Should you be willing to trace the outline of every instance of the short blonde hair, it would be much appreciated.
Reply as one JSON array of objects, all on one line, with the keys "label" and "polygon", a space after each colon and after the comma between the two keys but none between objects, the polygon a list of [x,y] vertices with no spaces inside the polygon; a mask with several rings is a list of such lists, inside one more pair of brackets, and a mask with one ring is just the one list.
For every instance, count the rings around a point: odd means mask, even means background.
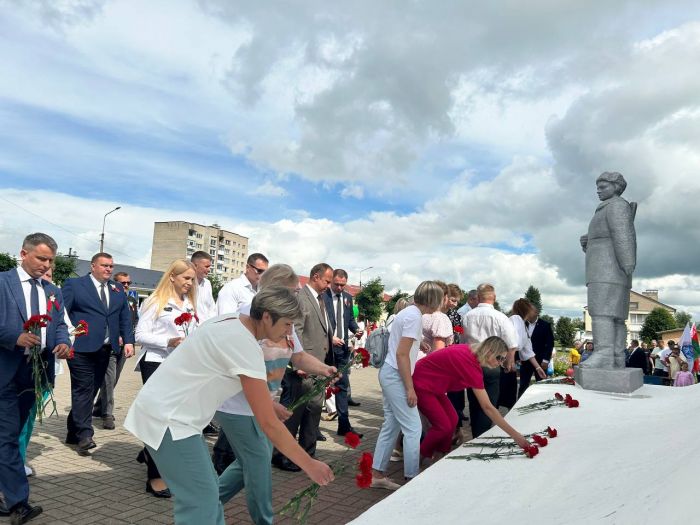
[{"label": "short blonde hair", "polygon": [[441,307],[444,299],[444,293],[442,288],[436,281],[423,281],[416,289],[413,297],[415,305],[425,307],[429,313],[433,313]]},{"label": "short blonde hair", "polygon": [[481,283],[477,288],[477,292],[479,301],[483,303],[483,299],[490,299],[495,298],[495,289],[493,285],[489,283]]},{"label": "short blonde hair", "polygon": [[408,300],[404,298],[399,298],[396,302],[393,310],[393,314],[397,314],[402,310],[404,309],[410,304]]},{"label": "short blonde hair", "polygon": [[506,355],[508,351],[508,347],[504,340],[496,336],[491,336],[483,341],[472,346],[471,349],[477,358],[481,366],[489,366],[488,362],[491,357],[495,358],[501,355]]}]

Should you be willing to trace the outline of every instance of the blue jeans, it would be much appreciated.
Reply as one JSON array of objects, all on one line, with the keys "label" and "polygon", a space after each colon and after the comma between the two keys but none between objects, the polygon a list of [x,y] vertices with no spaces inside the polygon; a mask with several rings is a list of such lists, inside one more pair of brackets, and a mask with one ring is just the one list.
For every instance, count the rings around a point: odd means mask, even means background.
[{"label": "blue jeans", "polygon": [[384,420],[377,441],[374,455],[373,468],[382,472],[386,471],[399,431],[403,432],[404,475],[408,478],[413,478],[419,474],[419,452],[422,427],[417,407],[408,407],[405,386],[398,370],[385,363],[380,370],[379,379],[383,395]]}]

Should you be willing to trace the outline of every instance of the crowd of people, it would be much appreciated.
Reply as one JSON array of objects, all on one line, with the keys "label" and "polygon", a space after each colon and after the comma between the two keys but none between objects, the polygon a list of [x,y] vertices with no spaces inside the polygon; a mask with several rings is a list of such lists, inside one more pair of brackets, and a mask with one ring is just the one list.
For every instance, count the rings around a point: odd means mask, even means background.
[{"label": "crowd of people", "polygon": [[[223,286],[215,301],[208,277],[212,261],[206,251],[173,261],[150,296],[139,306],[128,293],[132,281],[126,272],[113,275],[113,256],[103,252],[93,255],[90,274],[66,280],[60,289],[49,282],[57,245],[49,235],[38,233],[27,236],[21,248],[19,268],[0,274],[0,501],[0,514],[10,515],[12,524],[25,523],[41,513],[41,507],[30,503],[25,455],[37,406],[32,371],[25,358],[30,348],[40,348],[47,370],[54,371],[56,361],[67,358],[72,397],[65,441],[83,456],[95,447],[93,417],[100,419],[105,430],[115,429],[114,394],[121,372],[130,358],[143,382],[123,425],[145,444],[134,460],[146,465],[146,492],[157,498],[173,498],[175,523],[224,523],[223,505],[245,487],[248,510],[254,523],[273,523],[271,467],[305,474],[321,486],[333,481],[333,471],[315,458],[317,442],[326,438],[318,429],[326,393],[314,393],[315,377],[331,378],[352,359],[353,344],[361,344],[367,334],[355,318],[353,298],[346,290],[348,272],[321,262],[311,268],[304,286],[290,265],[270,263],[262,253],[250,254],[241,277]],[[510,318],[495,308],[496,290],[487,282],[468,292],[466,304],[457,309],[462,293],[459,286],[434,280],[421,283],[409,299],[400,299],[385,324],[389,334],[378,374],[383,403],[383,421],[375,447],[371,487],[392,490],[401,486],[386,475],[389,461],[403,461],[404,476],[408,481],[465,439],[462,431],[467,403],[472,436],[477,437],[496,424],[524,448],[528,441],[504,420],[497,406],[512,407],[532,381],[545,379],[554,344],[552,328],[526,298],[513,302]],[[350,370],[337,378],[332,412],[337,420],[337,435],[361,434],[352,424]],[[692,381],[672,345],[648,357],[679,383]],[[31,316],[47,314],[51,317],[39,334],[29,333],[23,326]],[[72,327],[85,320],[90,328],[86,336],[74,338]],[[639,348],[631,348],[628,363],[642,362]],[[211,456],[205,434],[219,434]],[[520,362],[519,386],[515,369]],[[644,366],[651,363],[644,353]]]}]

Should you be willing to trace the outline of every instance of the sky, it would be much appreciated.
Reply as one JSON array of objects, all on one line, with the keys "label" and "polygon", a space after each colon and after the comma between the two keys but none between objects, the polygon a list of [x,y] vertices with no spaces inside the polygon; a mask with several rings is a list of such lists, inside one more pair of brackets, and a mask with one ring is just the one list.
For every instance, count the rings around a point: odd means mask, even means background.
[{"label": "sky", "polygon": [[484,281],[494,283],[501,306],[508,306],[532,284],[540,290],[546,314],[580,316],[586,301],[583,254],[579,244],[597,204],[594,179],[604,171],[620,171],[629,183],[624,197],[639,204],[636,220],[638,256],[633,289],[657,289],[664,303],[700,316],[700,231],[696,226],[700,175],[700,3],[688,1],[587,2],[560,0],[469,2],[454,1],[258,2],[227,0],[112,1],[102,0],[0,0],[0,243],[0,252],[18,253],[23,236],[36,230],[52,234],[65,254],[69,248],[86,258],[98,251],[103,214],[120,205],[106,220],[105,247],[119,263],[149,267],[154,221],[181,220],[210,224],[250,237],[250,249],[291,265],[302,275],[320,261],[348,270],[352,282],[380,277],[388,290],[412,290],[424,279],[441,279],[469,289]]}]

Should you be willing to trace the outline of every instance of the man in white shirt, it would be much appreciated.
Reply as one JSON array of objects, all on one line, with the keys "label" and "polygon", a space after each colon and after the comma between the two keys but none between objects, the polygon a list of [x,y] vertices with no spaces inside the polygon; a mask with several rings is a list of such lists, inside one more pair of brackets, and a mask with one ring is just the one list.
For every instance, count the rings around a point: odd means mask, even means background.
[{"label": "man in white shirt", "polygon": [[217,315],[216,306],[213,297],[211,284],[207,277],[209,273],[212,262],[211,256],[207,253],[203,251],[196,251],[191,257],[191,261],[195,268],[198,287],[197,290],[197,314],[201,323]]},{"label": "man in white shirt", "polygon": [[238,278],[224,285],[219,293],[217,301],[217,307],[218,315],[229,314],[237,314],[241,305],[250,303],[257,292],[257,286],[261,276],[268,267],[269,263],[268,259],[261,253],[253,253],[248,257],[245,272]]},{"label": "man in white shirt", "polygon": [[652,351],[651,355],[654,361],[654,366],[653,375],[656,376],[665,378],[669,377],[668,357],[671,353],[671,349],[667,346],[663,340],[659,340],[657,348]]},{"label": "man in white shirt", "polygon": [[479,302],[478,297],[477,289],[473,289],[468,292],[467,302],[461,307],[456,311],[462,318],[464,324],[464,319],[467,313],[478,305]]},{"label": "man in white shirt", "polygon": [[[463,326],[467,343],[471,345],[478,343],[492,336],[497,336],[504,340],[509,349],[504,367],[506,373],[514,368],[514,358],[518,345],[518,341],[514,326],[508,317],[494,308],[496,297],[495,289],[492,284],[485,283],[478,286],[477,291],[479,304],[465,315]],[[468,394],[470,414],[470,421],[473,436],[477,437],[490,428],[493,424],[481,409],[470,388]],[[501,370],[483,367],[485,389],[492,403],[497,407],[500,391],[500,384]]]}]

